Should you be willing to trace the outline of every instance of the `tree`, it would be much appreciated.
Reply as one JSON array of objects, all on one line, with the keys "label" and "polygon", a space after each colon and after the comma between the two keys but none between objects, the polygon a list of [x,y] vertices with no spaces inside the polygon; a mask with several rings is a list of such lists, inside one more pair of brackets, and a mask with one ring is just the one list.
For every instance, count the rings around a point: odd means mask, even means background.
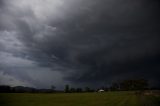
[{"label": "tree", "polygon": [[134,85],[135,88],[133,89],[138,90],[143,90],[148,89],[149,83],[148,85],[148,81],[143,79],[138,79],[140,80],[135,80]]},{"label": "tree", "polygon": [[53,84],[51,87],[52,91],[55,91],[56,88]]},{"label": "tree", "polygon": [[85,92],[90,92],[92,90],[88,87],[85,87]]},{"label": "tree", "polygon": [[71,92],[76,92],[76,89],[75,88],[71,88],[70,91]]},{"label": "tree", "polygon": [[65,92],[68,93],[69,91],[69,85],[65,85]]},{"label": "tree", "polygon": [[78,88],[77,87],[76,92],[82,92],[83,91],[82,88]]},{"label": "tree", "polygon": [[6,85],[0,85],[0,92],[3,93],[7,93],[11,92],[11,87]]},{"label": "tree", "polygon": [[119,90],[119,84],[117,83],[112,83],[111,87],[110,88],[111,91],[115,91]]},{"label": "tree", "polygon": [[137,80],[125,80],[120,83],[120,89],[123,90],[143,90],[148,88],[148,81],[143,79],[139,79]]}]

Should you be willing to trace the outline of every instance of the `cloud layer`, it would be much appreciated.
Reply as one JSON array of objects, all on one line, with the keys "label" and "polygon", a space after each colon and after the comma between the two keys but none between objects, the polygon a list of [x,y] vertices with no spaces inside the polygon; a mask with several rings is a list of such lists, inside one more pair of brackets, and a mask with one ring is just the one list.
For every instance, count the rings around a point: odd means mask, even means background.
[{"label": "cloud layer", "polygon": [[55,84],[58,88],[62,88],[67,83],[76,86],[85,85],[96,87],[104,85],[113,81],[130,78],[145,78],[150,80],[153,85],[159,85],[160,65],[160,52],[159,41],[160,37],[159,4],[160,4],[158,0],[112,0],[77,0],[79,1],[71,0],[11,0],[1,0],[0,5],[0,59],[0,76],[4,76],[0,80],[0,84],[21,85],[40,87],[49,87]]}]

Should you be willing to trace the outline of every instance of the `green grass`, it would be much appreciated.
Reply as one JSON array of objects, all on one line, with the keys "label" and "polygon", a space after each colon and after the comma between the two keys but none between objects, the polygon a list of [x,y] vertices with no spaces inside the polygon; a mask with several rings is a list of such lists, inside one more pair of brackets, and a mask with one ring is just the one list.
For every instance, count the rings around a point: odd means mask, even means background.
[{"label": "green grass", "polygon": [[48,94],[34,94],[20,93],[22,94],[13,93],[9,94],[9,93],[0,94],[0,106],[160,106],[160,97],[150,96],[138,96],[133,93],[135,92],[107,92],[105,93],[70,93]]}]

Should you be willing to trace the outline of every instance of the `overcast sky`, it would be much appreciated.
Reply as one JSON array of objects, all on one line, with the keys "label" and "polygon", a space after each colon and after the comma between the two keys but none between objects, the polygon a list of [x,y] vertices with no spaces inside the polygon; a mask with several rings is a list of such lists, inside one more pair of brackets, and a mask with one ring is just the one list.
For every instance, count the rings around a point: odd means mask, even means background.
[{"label": "overcast sky", "polygon": [[160,18],[159,11],[160,4],[159,0],[0,0],[0,84],[15,86],[21,85],[22,86],[28,86],[40,88],[48,88],[52,85],[55,85],[58,89],[62,89],[66,83],[76,87],[81,86],[86,86],[95,87],[104,86],[114,81],[117,81],[125,79],[134,79],[141,78],[148,79],[152,85],[160,86],[160,33]]}]

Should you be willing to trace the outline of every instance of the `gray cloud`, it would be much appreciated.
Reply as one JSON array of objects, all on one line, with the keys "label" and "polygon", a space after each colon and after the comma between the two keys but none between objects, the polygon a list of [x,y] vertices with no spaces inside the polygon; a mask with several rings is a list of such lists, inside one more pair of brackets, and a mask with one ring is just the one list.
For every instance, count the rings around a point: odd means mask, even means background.
[{"label": "gray cloud", "polygon": [[[96,0],[93,1],[89,0],[81,0],[77,1],[71,0],[67,1],[63,0],[48,0],[44,1],[40,0],[34,0],[30,1],[24,0],[2,0],[0,7],[0,39],[0,57],[3,58],[0,62],[1,68],[0,72],[9,75],[22,81],[24,80],[31,85],[39,87],[47,87],[54,83],[57,86],[62,87],[65,83],[69,83],[73,85],[89,85],[94,86],[96,83],[100,85],[116,80],[132,77],[130,78],[147,78],[155,84],[159,84],[158,72],[159,68],[159,54],[160,50],[159,45],[160,24],[158,12],[159,12],[159,1],[155,0],[151,1],[147,0],[128,0],[130,1],[122,0],[104,0],[100,1]],[[1,83],[9,81],[2,80]],[[37,79],[34,79],[34,74]]]}]

